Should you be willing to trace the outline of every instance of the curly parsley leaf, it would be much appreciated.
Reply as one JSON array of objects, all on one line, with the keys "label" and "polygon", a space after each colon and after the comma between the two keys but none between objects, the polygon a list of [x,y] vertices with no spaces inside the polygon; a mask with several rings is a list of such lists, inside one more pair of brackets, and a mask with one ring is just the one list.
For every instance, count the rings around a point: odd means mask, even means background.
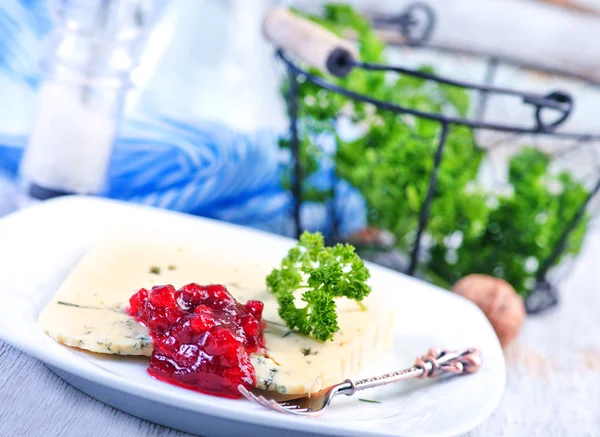
[{"label": "curly parsley leaf", "polygon": [[[279,305],[279,315],[290,329],[295,329],[305,335],[310,335],[321,341],[331,340],[339,329],[335,298],[345,297],[360,302],[372,291],[367,284],[370,274],[363,261],[355,252],[354,247],[348,244],[325,247],[323,236],[319,233],[304,232],[296,246],[290,250],[282,261],[279,269],[274,269],[267,277],[266,281],[269,291],[275,295]],[[301,296],[301,305],[297,306],[297,295]]]}]

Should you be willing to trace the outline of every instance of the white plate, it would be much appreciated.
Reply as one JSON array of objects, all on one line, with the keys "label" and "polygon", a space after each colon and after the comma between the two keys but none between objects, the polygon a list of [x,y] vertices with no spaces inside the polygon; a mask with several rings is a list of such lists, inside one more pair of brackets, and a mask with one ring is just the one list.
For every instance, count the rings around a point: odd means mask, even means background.
[{"label": "white plate", "polygon": [[397,308],[397,321],[394,351],[376,365],[364,370],[361,375],[373,375],[406,367],[431,346],[448,348],[477,347],[482,351],[484,364],[477,374],[438,381],[418,381],[401,383],[360,393],[360,397],[381,400],[379,404],[360,402],[357,396],[336,398],[330,410],[320,418],[310,419],[283,415],[242,400],[230,400],[204,395],[156,381],[145,372],[146,360],[92,354],[59,345],[46,336],[35,322],[39,312],[99,233],[117,225],[150,227],[161,233],[175,236],[206,235],[207,250],[217,246],[275,264],[293,244],[292,240],[244,228],[172,212],[94,198],[64,197],[34,206],[0,220],[0,332],[0,338],[46,363],[69,383],[103,402],[129,413],[160,424],[207,437],[223,435],[279,436],[285,428],[287,436],[314,435],[358,436],[449,436],[467,432],[488,417],[499,403],[505,383],[505,366],[501,348],[487,319],[475,305],[446,291],[387,269],[371,265],[372,285],[389,293],[390,304]]}]

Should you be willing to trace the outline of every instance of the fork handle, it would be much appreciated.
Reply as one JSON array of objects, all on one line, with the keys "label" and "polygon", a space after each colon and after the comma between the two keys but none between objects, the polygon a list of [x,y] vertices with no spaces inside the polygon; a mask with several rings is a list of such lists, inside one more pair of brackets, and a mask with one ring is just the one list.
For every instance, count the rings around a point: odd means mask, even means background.
[{"label": "fork handle", "polygon": [[407,369],[370,378],[363,379],[356,381],[346,380],[346,385],[340,388],[339,392],[351,396],[357,391],[363,390],[401,381],[418,378],[423,379],[430,377],[434,377],[440,374],[456,374],[475,373],[480,367],[482,362],[480,353],[477,349],[471,348],[462,350],[454,351],[433,348],[425,355],[417,357],[414,365]]}]

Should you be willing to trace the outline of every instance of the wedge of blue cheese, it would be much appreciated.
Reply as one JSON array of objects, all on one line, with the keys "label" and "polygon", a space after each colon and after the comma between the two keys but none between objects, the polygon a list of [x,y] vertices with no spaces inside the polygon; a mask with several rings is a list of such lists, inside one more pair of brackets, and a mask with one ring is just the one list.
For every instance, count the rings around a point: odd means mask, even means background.
[{"label": "wedge of blue cheese", "polygon": [[363,310],[353,301],[341,299],[337,302],[340,328],[332,341],[322,342],[297,334],[289,330],[278,317],[276,300],[264,287],[264,279],[271,270],[273,265],[237,261],[228,252],[208,251],[165,242],[148,242],[148,238],[126,239],[120,237],[106,238],[92,247],[70,274],[53,298],[39,315],[38,323],[50,337],[63,344],[99,353],[123,355],[152,355],[152,341],[147,329],[125,313],[129,298],[142,287],[147,288],[160,284],[172,284],[177,288],[191,282],[224,284],[241,303],[254,298],[265,303],[263,317],[267,324],[264,331],[266,346],[265,354],[255,354],[250,358],[256,371],[257,388],[288,394],[312,393],[352,376],[362,367],[374,361],[389,349],[392,341],[393,320],[391,311],[380,302],[375,291],[363,302],[367,309]]},{"label": "wedge of blue cheese", "polygon": [[146,327],[136,322],[133,318],[126,314],[121,306],[113,308],[91,307],[58,300],[49,304],[40,315],[38,322],[45,330],[48,335],[60,343],[94,352],[121,355],[151,355],[153,346],[151,337]]},{"label": "wedge of blue cheese", "polygon": [[298,394],[315,392],[354,376],[360,368],[369,364],[389,350],[392,340],[393,314],[370,297],[365,302],[368,308],[365,312],[353,301],[342,299],[337,301],[340,329],[331,341],[322,342],[293,332],[283,325],[272,311],[276,312],[276,304],[270,299],[269,307],[265,306],[265,319],[278,321],[268,324],[264,332],[266,343],[265,355],[253,355],[251,360],[256,372],[258,388],[275,391],[286,394]]}]

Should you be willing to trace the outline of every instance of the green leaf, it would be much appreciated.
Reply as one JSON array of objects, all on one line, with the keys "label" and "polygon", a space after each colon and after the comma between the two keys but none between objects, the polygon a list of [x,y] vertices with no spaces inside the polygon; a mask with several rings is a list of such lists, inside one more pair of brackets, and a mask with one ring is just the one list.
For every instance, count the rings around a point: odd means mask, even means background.
[{"label": "green leaf", "polygon": [[[304,232],[296,246],[289,251],[282,261],[279,269],[274,269],[267,277],[266,282],[268,290],[275,295],[279,306],[278,313],[289,328],[323,341],[330,340],[339,329],[335,302],[334,298],[345,297],[360,302],[372,291],[367,284],[370,274],[364,263],[355,252],[353,246],[339,244],[333,247],[325,247],[323,237],[320,233]],[[304,306],[296,306],[296,292],[300,293]]]}]

